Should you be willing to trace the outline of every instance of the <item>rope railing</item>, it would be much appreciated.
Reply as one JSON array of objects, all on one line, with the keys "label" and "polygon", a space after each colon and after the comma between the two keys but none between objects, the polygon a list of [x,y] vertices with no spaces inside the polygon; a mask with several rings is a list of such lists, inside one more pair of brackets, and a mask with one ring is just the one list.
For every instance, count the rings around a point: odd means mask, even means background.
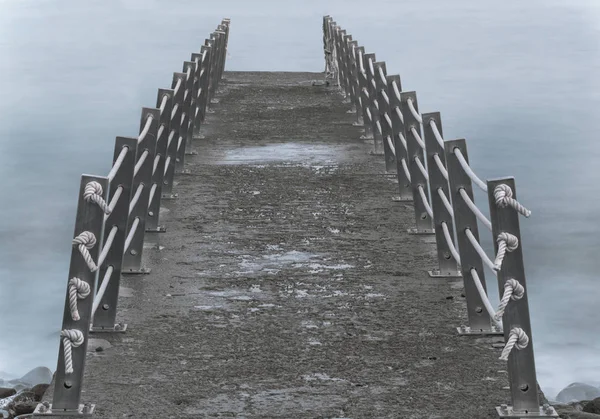
[{"label": "rope railing", "polygon": [[[448,277],[463,276],[469,325],[456,328],[462,335],[498,335],[509,329],[500,359],[507,360],[513,413],[543,412],[553,412],[552,408],[539,407],[533,355],[530,340],[531,333],[518,220],[519,216],[530,217],[531,211],[517,201],[513,178],[505,178],[486,182],[477,175],[469,164],[464,140],[445,140],[439,113],[420,113],[415,92],[403,92],[399,76],[386,76],[385,63],[376,62],[374,53],[365,54],[355,41],[353,47],[348,41],[352,38],[328,17],[324,17],[324,41],[330,46],[339,63],[338,74],[343,72],[344,96],[350,96],[356,108],[357,121],[361,121],[364,129],[364,138],[376,138],[373,134],[380,135],[385,146],[386,171],[390,157],[396,162],[395,170],[401,194],[399,200],[412,200],[415,206],[415,218],[417,226],[424,213],[430,219],[435,231],[439,268],[433,276]],[[496,310],[487,296],[484,266],[496,277],[501,293],[501,297]],[[488,257],[479,240],[478,221],[492,232],[495,257]],[[489,217],[475,204],[472,187],[473,183],[487,194],[490,210]]]},{"label": "rope railing", "polygon": [[[60,334],[61,340],[52,404],[37,406],[35,414],[77,415],[93,413],[94,405],[89,404],[84,408],[80,401],[88,334],[98,332],[124,332],[126,327],[115,323],[121,273],[147,273],[139,265],[144,242],[150,237],[145,229],[147,217],[157,220],[161,199],[166,198],[160,193],[172,185],[173,163],[177,150],[184,151],[186,136],[191,139],[192,132],[197,133],[223,74],[229,29],[229,20],[223,20],[217,31],[206,41],[199,54],[193,53],[191,61],[184,63],[184,73],[175,73],[171,89],[159,89],[155,108],[143,108],[139,134],[135,137],[116,137],[113,163],[106,177],[84,175],[81,180],[70,270],[78,274],[69,276],[65,301],[65,314]],[[183,165],[183,159],[178,155],[178,163]],[[97,277],[103,280],[95,287]],[[178,138],[177,144],[173,144],[173,138]]]}]

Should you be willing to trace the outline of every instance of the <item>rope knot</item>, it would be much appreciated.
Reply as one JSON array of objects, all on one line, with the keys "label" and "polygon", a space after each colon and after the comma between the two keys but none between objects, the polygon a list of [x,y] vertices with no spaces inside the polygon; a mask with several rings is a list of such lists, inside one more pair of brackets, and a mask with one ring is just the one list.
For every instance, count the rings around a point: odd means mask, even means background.
[{"label": "rope knot", "polygon": [[516,327],[510,330],[508,339],[499,359],[505,361],[507,361],[510,353],[514,347],[518,350],[523,350],[528,346],[529,342],[529,338],[525,332],[520,328]]},{"label": "rope knot", "polygon": [[503,208],[510,206],[520,213],[526,217],[528,217],[531,215],[531,211],[527,209],[517,201],[518,200],[513,199],[513,192],[509,185],[503,184],[498,184],[494,190],[494,194],[495,202],[498,207]]},{"label": "rope knot", "polygon": [[85,299],[89,295],[91,291],[90,287],[88,283],[76,277],[74,277],[69,280],[69,301],[71,313],[72,317],[74,321],[80,321],[80,316],[78,311],[77,302],[78,299]]},{"label": "rope knot", "polygon": [[66,329],[61,331],[61,335],[63,342],[64,355],[65,365],[65,373],[69,374],[73,373],[72,348],[81,346],[84,342],[84,337],[83,333],[79,330],[75,329]]},{"label": "rope knot", "polygon": [[497,239],[498,247],[498,253],[494,262],[494,269],[498,272],[501,268],[503,260],[507,251],[512,252],[518,248],[519,242],[517,237],[507,232],[503,232],[498,235]]},{"label": "rope knot", "polygon": [[82,232],[78,236],[73,239],[73,245],[85,246],[88,250],[94,247],[97,241],[95,236],[92,232],[86,231]]},{"label": "rope knot", "polygon": [[85,201],[89,203],[90,202],[96,203],[103,211],[107,215],[111,213],[111,210],[103,198],[103,189],[99,182],[91,181],[86,184],[83,195]]},{"label": "rope knot", "polygon": [[500,320],[508,304],[509,300],[516,301],[523,298],[525,291],[524,287],[515,279],[511,278],[506,281],[504,285],[504,292],[497,311],[495,317],[496,320]]}]

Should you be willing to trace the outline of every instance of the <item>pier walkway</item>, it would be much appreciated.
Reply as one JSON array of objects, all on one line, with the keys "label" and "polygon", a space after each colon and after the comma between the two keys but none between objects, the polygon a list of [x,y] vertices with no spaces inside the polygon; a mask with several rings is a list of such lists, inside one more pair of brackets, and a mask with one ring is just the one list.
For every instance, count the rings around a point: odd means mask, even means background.
[{"label": "pier walkway", "polygon": [[[460,336],[455,327],[467,321],[462,279],[430,278],[426,272],[437,265],[434,236],[408,235],[407,229],[414,226],[413,204],[392,201],[398,189],[395,177],[385,174],[381,156],[370,155],[374,143],[365,141],[337,87],[323,85],[323,73],[279,73],[225,72],[216,95],[217,101],[191,146],[198,155],[186,156],[187,175],[179,175],[173,189],[179,198],[162,202],[161,220],[168,230],[160,236],[160,249],[144,249],[145,267],[152,269],[149,275],[123,275],[117,320],[129,324],[126,333],[90,334],[81,401],[96,404],[94,418],[192,418],[215,417],[258,418],[497,418],[495,407],[510,400],[506,363],[497,359],[504,344],[503,337]],[[52,385],[44,400],[52,402]]]}]

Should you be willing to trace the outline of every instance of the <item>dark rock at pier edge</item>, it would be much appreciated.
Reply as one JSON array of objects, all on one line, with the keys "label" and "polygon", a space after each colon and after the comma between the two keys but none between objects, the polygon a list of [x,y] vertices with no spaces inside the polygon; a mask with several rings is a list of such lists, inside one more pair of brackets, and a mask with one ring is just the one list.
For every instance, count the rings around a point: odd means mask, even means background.
[{"label": "dark rock at pier edge", "polygon": [[34,386],[31,390],[31,391],[34,395],[36,401],[40,401],[49,386],[49,384],[39,384]]},{"label": "dark rock at pier edge", "polygon": [[592,400],[600,396],[600,389],[591,385],[583,383],[570,383],[567,387],[560,391],[556,397],[556,400],[561,403],[569,403],[575,401]]},{"label": "dark rock at pier edge", "polygon": [[583,412],[593,413],[598,414],[600,414],[600,397],[594,399],[587,403],[583,409]]},{"label": "dark rock at pier edge", "polygon": [[13,388],[0,388],[0,399],[1,399],[12,396],[12,395],[16,394],[17,391]]}]

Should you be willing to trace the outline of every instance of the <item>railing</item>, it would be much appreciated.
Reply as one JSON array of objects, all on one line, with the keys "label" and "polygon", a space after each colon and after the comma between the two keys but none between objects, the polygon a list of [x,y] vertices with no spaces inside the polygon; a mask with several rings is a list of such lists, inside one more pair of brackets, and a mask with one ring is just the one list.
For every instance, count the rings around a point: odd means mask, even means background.
[{"label": "railing", "polygon": [[225,66],[230,20],[224,19],[206,41],[200,52],[192,54],[191,61],[184,62],[183,71],[174,73],[171,89],[159,89],[156,108],[143,108],[139,135],[135,137],[116,137],[112,169],[106,177],[87,175],[82,176],[78,199],[75,227],[56,376],[52,404],[38,404],[33,416],[87,416],[93,413],[96,405],[80,403],[88,337],[89,332],[126,332],[127,324],[115,324],[121,274],[143,274],[150,271],[142,266],[144,242],[152,242],[157,233],[166,231],[159,223],[161,199],[173,199],[173,175],[185,173],[184,160],[186,154],[190,154],[193,135],[198,133],[212,102]]},{"label": "railing", "polygon": [[[549,405],[540,406],[537,384],[518,215],[529,217],[531,213],[517,201],[514,178],[510,177],[484,181],[475,174],[469,164],[465,139],[444,141],[440,112],[420,114],[416,92],[403,92],[399,75],[388,75],[385,62],[376,61],[375,54],[369,53],[329,17],[325,16],[323,22],[326,69],[326,77],[335,79],[343,95],[352,105],[351,112],[356,113],[356,125],[364,125],[364,138],[374,139],[374,154],[384,154],[387,171],[396,170],[400,195],[393,200],[414,202],[415,227],[408,231],[412,234],[435,234],[439,267],[429,272],[431,277],[440,278],[463,277],[469,323],[456,328],[461,335],[504,335],[505,343],[500,359],[508,363],[512,406],[502,405],[496,408],[498,415],[503,418],[558,417],[556,411]],[[501,299],[495,311],[488,297],[485,284],[484,265],[497,278]],[[493,233],[495,255],[492,259],[487,256],[479,241],[478,221]],[[490,218],[488,220],[474,202],[472,183],[488,194]]]}]

